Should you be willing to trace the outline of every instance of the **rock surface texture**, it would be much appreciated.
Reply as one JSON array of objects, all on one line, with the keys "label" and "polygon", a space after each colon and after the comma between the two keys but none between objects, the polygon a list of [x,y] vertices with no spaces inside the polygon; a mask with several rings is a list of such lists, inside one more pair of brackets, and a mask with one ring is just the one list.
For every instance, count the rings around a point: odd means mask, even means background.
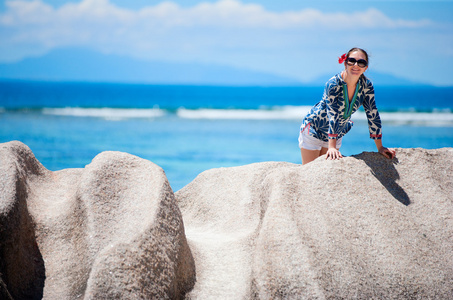
[{"label": "rock surface texture", "polygon": [[262,163],[232,168],[210,170],[201,174],[191,183],[175,194],[183,215],[189,246],[194,254],[197,272],[197,281],[189,296],[195,299],[453,299],[453,148],[435,150],[413,149],[398,149],[396,160],[389,160],[377,153],[365,153],[335,161],[327,161],[322,157],[304,166],[287,163]]},{"label": "rock surface texture", "polygon": [[125,153],[103,152],[84,168],[50,172],[38,162],[28,147],[18,141],[0,145],[0,298],[5,299],[338,299],[452,299],[453,292],[453,149],[397,149],[397,158],[389,160],[376,153],[365,153],[335,161],[326,161],[323,157],[304,166],[282,162],[259,163],[240,167],[215,169],[204,172],[183,189],[173,194],[162,169],[150,162]]},{"label": "rock surface texture", "polygon": [[162,168],[150,162],[128,154],[116,152],[103,152],[83,169],[70,169],[54,172],[45,169],[36,159],[28,147],[19,142],[0,144],[0,295],[5,298],[23,299],[134,299],[183,298],[186,292],[193,287],[195,280],[194,261],[185,237],[181,214]]}]

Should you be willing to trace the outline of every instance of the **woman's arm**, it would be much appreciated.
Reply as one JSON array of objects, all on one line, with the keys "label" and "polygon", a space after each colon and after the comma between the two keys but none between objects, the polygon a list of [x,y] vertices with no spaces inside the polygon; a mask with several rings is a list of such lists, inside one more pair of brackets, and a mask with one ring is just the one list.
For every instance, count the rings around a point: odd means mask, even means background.
[{"label": "woman's arm", "polygon": [[375,99],[374,88],[371,81],[367,80],[364,84],[365,84],[364,93],[365,93],[365,97],[363,102],[363,106],[367,117],[370,136],[370,138],[375,139],[381,139],[382,135],[381,121],[379,113],[376,104]]},{"label": "woman's arm", "polygon": [[381,120],[376,105],[375,101],[374,88],[371,81],[366,81],[367,89],[365,99],[363,105],[367,116],[370,134],[370,137],[374,140],[379,153],[390,159],[392,159],[396,154],[395,150],[391,148],[387,148],[382,145],[382,137]]},{"label": "woman's arm", "polygon": [[329,149],[336,150],[336,141],[340,132],[339,119],[341,116],[341,109],[342,103],[341,99],[342,91],[340,84],[336,81],[329,81],[326,86],[325,93],[325,97],[326,109],[328,124],[328,132],[327,132],[329,143]]}]

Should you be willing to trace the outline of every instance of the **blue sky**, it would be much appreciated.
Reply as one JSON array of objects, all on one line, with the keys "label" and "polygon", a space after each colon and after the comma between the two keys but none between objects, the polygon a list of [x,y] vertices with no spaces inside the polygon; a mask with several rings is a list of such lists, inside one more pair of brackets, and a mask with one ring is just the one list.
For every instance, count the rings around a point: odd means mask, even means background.
[{"label": "blue sky", "polygon": [[237,0],[200,1],[192,0],[175,1],[127,0],[94,0],[74,1],[52,0],[18,1],[0,1],[0,63],[19,61],[29,57],[38,57],[58,48],[81,47],[107,54],[115,54],[148,61],[185,62],[222,65],[265,72],[306,81],[328,74],[332,74],[341,69],[336,58],[353,46],[362,47],[370,52],[370,68],[397,76],[437,85],[453,85],[453,1],[406,1],[367,0],[333,1],[269,0],[265,1]]}]

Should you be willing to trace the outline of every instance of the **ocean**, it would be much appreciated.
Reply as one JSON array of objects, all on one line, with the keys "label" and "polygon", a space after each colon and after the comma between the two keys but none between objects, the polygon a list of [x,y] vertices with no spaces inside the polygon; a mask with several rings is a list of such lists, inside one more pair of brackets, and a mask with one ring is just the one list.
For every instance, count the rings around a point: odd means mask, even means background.
[{"label": "ocean", "polygon": [[[281,161],[300,163],[301,159],[297,141],[301,120],[311,107],[321,99],[324,87],[293,86],[289,87],[243,87],[163,85],[63,82],[0,81],[0,143],[18,140],[28,145],[42,164],[48,169],[53,171],[69,168],[83,168],[101,151],[123,151],[151,161],[163,168],[174,191],[181,189],[203,171],[214,168],[229,167],[267,161]],[[433,149],[453,146],[453,87],[411,86],[375,86],[376,98],[383,125],[383,144],[388,147]],[[344,138],[341,153],[347,156],[367,151],[376,151],[374,143],[369,137],[365,114],[362,110],[353,115],[354,127]]]}]

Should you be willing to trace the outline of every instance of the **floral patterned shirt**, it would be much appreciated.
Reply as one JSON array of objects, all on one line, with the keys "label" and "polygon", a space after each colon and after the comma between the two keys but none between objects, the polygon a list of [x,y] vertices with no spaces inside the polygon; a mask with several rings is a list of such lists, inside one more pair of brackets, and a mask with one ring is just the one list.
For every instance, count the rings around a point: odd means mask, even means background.
[{"label": "floral patterned shirt", "polygon": [[363,75],[359,79],[353,98],[349,104],[347,93],[347,86],[340,73],[338,73],[327,82],[325,88],[322,100],[317,103],[304,118],[301,127],[301,131],[308,127],[309,135],[326,142],[330,139],[338,139],[345,135],[352,127],[351,115],[355,112],[363,105],[368,121],[370,136],[373,139],[381,139],[382,135],[381,130],[381,120],[375,102],[373,83]]}]

